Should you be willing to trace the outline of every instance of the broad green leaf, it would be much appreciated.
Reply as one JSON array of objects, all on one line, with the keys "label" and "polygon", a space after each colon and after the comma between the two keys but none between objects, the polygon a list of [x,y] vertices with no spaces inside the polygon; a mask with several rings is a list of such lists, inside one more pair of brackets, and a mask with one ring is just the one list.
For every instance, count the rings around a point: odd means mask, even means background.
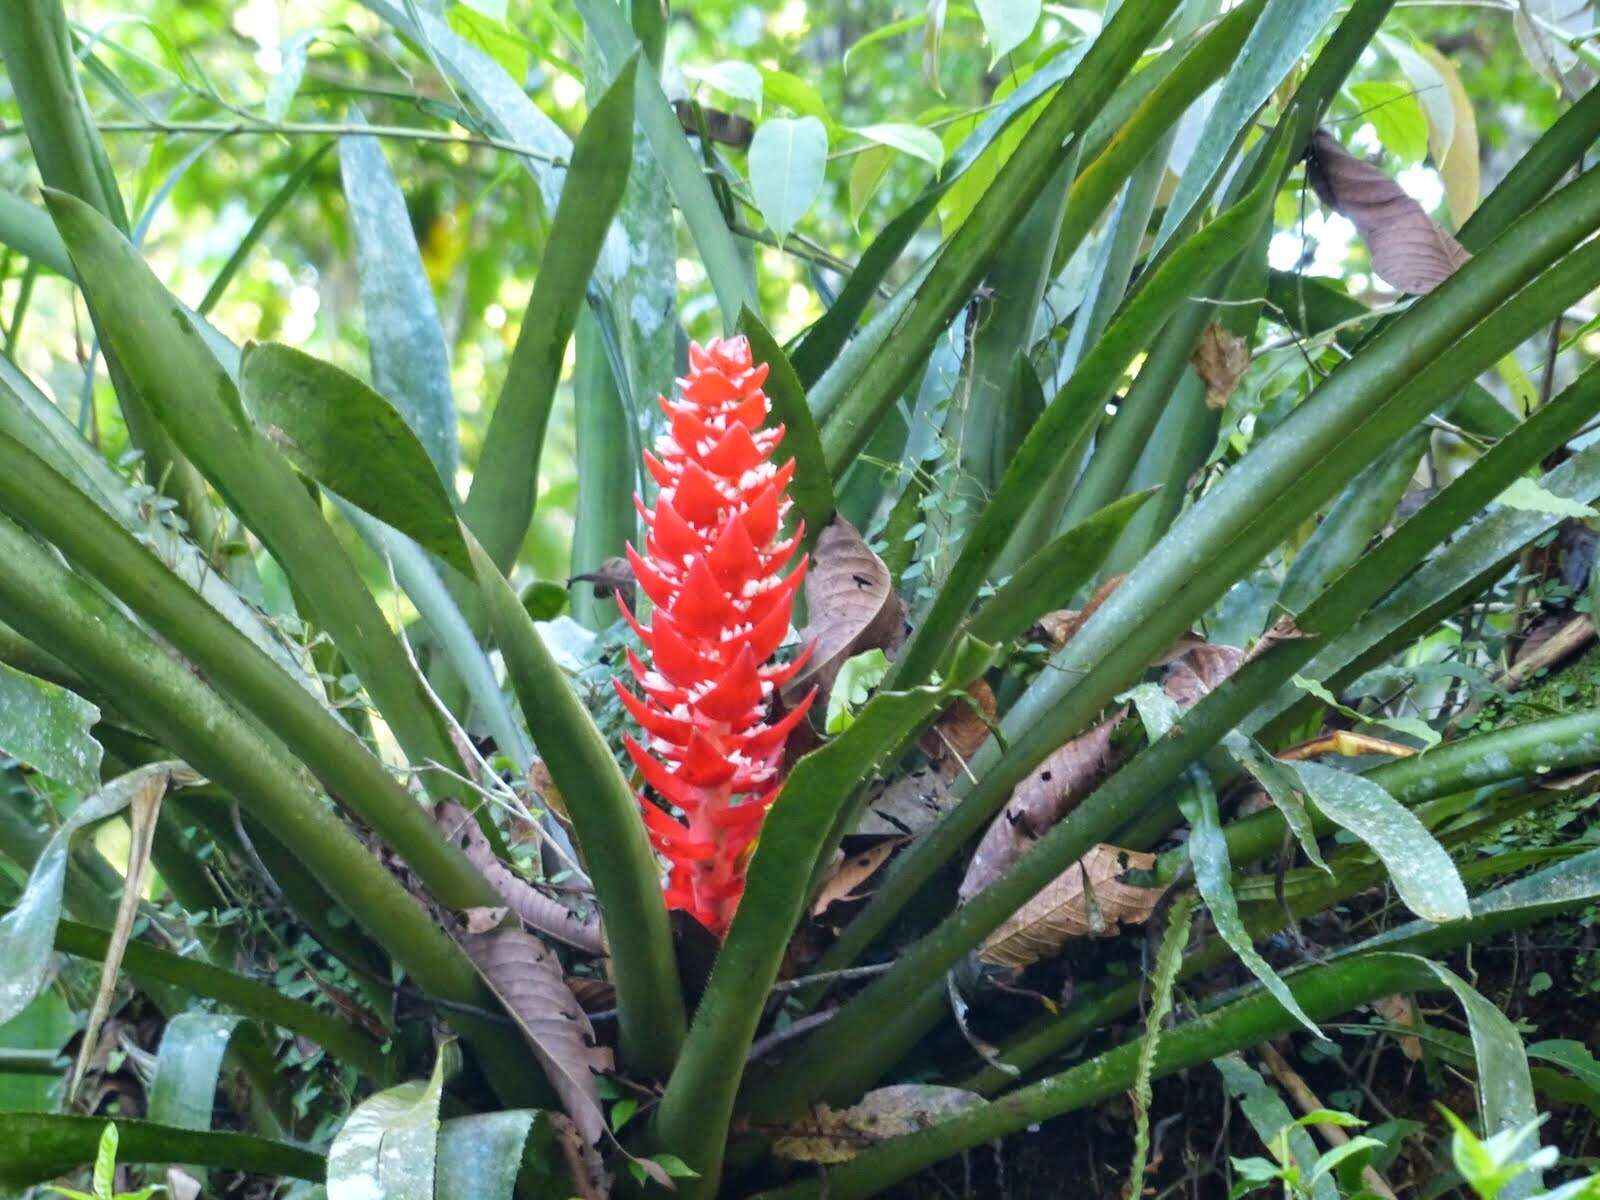
[{"label": "broad green leaf", "polygon": [[944,144],[936,133],[921,126],[907,123],[882,123],[852,128],[853,132],[877,144],[895,149],[930,164],[937,171],[942,169],[946,158]]},{"label": "broad green leaf", "polygon": [[0,663],[0,751],[82,795],[95,790],[100,780],[101,747],[90,734],[101,715],[97,707],[68,690]]},{"label": "broad green leaf", "polygon": [[1427,128],[1427,148],[1438,164],[1447,156],[1455,133],[1455,113],[1449,89],[1434,65],[1422,52],[1422,44],[1381,32],[1375,43],[1387,52],[1399,67],[1425,117]]},{"label": "broad green leaf", "polygon": [[604,257],[613,218],[623,200],[633,161],[633,90],[638,63],[631,62],[593,106],[575,145],[551,228],[551,234],[463,509],[467,523],[501,569],[507,571],[523,545],[536,504],[541,450],[567,350],[591,277]]},{"label": "broad green leaf", "polygon": [[1206,196],[1229,161],[1234,142],[1339,7],[1339,0],[1268,0],[1235,62],[1224,78],[1216,101],[1208,114],[1161,222],[1152,253],[1159,251]]},{"label": "broad green leaf", "polygon": [[[298,1146],[239,1133],[203,1132],[173,1128],[145,1120],[117,1119],[119,1159],[125,1164],[178,1162],[299,1179],[321,1179],[324,1168],[323,1156]],[[27,1113],[0,1113],[0,1144],[7,1148],[0,1160],[0,1186],[21,1189],[94,1162],[106,1123],[105,1118]]]},{"label": "broad green leaf", "polygon": [[445,15],[450,28],[468,42],[490,57],[513,79],[523,79],[527,77],[535,48],[530,42],[507,25],[503,5],[476,4],[464,2],[451,5]]},{"label": "broad green leaf", "polygon": [[365,314],[374,383],[416,433],[446,486],[453,488],[458,455],[455,411],[450,382],[450,363],[432,287],[423,266],[406,203],[376,137],[342,137],[339,146],[341,172],[352,230],[362,305]]},{"label": "broad green leaf", "polygon": [[77,832],[121,812],[151,777],[171,771],[174,764],[162,761],[122,775],[82,801],[52,834],[33,866],[19,902],[0,920],[0,959],[7,967],[0,975],[0,1023],[9,1020],[27,1008],[45,983],[61,912],[62,894],[71,839]]},{"label": "broad green leaf", "polygon": [[1414,813],[1403,806],[1373,780],[1312,762],[1290,764],[1308,798],[1325,817],[1354,834],[1369,846],[1383,862],[1402,901],[1421,918],[1437,923],[1468,918],[1472,913],[1463,884],[1452,860]]},{"label": "broad green leaf", "polygon": [[245,402],[263,433],[297,469],[359,508],[399,530],[467,575],[472,571],[448,492],[417,434],[388,400],[353,376],[301,352],[279,344],[251,346],[244,357],[240,384]]},{"label": "broad green leaf", "polygon": [[1368,1136],[1359,1136],[1334,1146],[1318,1158],[1309,1178],[1313,1184],[1327,1180],[1331,1181],[1338,1167],[1352,1157],[1359,1154],[1369,1154],[1384,1149],[1384,1142]]},{"label": "broad green leaf", "polygon": [[315,29],[297,31],[281,44],[279,49],[280,65],[269,84],[263,104],[263,112],[268,122],[282,121],[300,88],[307,67],[310,48],[322,31]]},{"label": "broad green leaf", "polygon": [[[1230,1096],[1238,1102],[1242,1111],[1265,1147],[1272,1148],[1285,1134],[1288,1147],[1300,1169],[1302,1177],[1309,1179],[1318,1157],[1317,1147],[1310,1133],[1298,1124],[1282,1099],[1240,1055],[1230,1054],[1213,1061]],[[1319,1179],[1312,1186],[1313,1200],[1338,1200],[1338,1189],[1332,1179]],[[1267,1178],[1277,1177],[1274,1170]]]},{"label": "broad green leaf", "polygon": [[1360,110],[1359,119],[1372,124],[1382,145],[1404,163],[1410,165],[1421,161],[1429,149],[1429,122],[1411,87],[1400,83],[1373,81],[1351,85],[1350,91]]},{"label": "broad green leaf", "polygon": [[1234,757],[1261,785],[1281,813],[1311,863],[1332,875],[1331,869],[1321,855],[1315,830],[1298,789],[1299,782],[1290,765],[1273,758],[1256,741],[1235,733],[1224,742]]},{"label": "broad green leaf", "polygon": [[767,363],[769,370],[765,388],[772,406],[772,419],[785,426],[785,435],[778,452],[795,460],[795,474],[790,487],[790,492],[800,516],[814,536],[824,528],[834,509],[834,488],[828,473],[817,427],[803,387],[781,346],[753,312],[746,310],[740,316],[739,329],[750,341],[754,361]]},{"label": "broad green leaf", "polygon": [[1118,701],[1128,701],[1132,703],[1145,729],[1148,741],[1154,742],[1165,736],[1181,716],[1181,708],[1163,689],[1161,685],[1151,682],[1144,682],[1117,697]]},{"label": "broad green leaf", "polygon": [[[1455,994],[1467,1017],[1477,1067],[1479,1111],[1485,1134],[1491,1138],[1536,1126],[1538,1118],[1535,1096],[1523,1040],[1511,1020],[1493,1003],[1444,966],[1428,960],[1427,965],[1445,987]],[[1507,1200],[1519,1200],[1540,1190],[1539,1172],[1533,1170],[1520,1175],[1499,1194]],[[1526,1157],[1538,1149],[1537,1134],[1524,1142],[1517,1157]]]},{"label": "broad green leaf", "polygon": [[64,277],[71,278],[74,270],[65,249],[46,212],[9,191],[0,188],[0,242]]},{"label": "broad green leaf", "polygon": [[326,1189],[331,1200],[433,1200],[440,1102],[444,1081],[455,1055],[453,1043],[446,1043],[439,1049],[429,1081],[410,1081],[371,1096],[352,1110],[329,1146]]},{"label": "broad green leaf", "polygon": [[1069,605],[1074,594],[1097,573],[1132,518],[1155,493],[1153,488],[1122,497],[1063,532],[1029,558],[970,618],[966,629],[972,638],[991,643],[1006,643],[1022,635],[1043,614]]},{"label": "broad green leaf", "polygon": [[187,1129],[209,1130],[217,1085],[227,1047],[242,1018],[230,1013],[184,1012],[168,1020],[156,1057],[155,1074],[149,1091],[148,1118],[159,1123]]},{"label": "broad green leaf", "polygon": [[849,214],[853,225],[859,228],[861,215],[877,191],[894,160],[894,150],[888,146],[876,145],[863,151],[855,156],[848,181],[848,196]]},{"label": "broad green leaf", "polygon": [[990,69],[1028,38],[1037,24],[1042,8],[1041,0],[976,0],[976,5],[991,47]]},{"label": "broad green leaf", "polygon": [[681,70],[687,78],[710,87],[728,97],[749,102],[754,105],[759,116],[762,109],[764,96],[764,76],[757,67],[747,62],[736,60],[727,60],[706,66],[684,65]]},{"label": "broad green leaf", "polygon": [[563,1197],[573,1189],[557,1142],[560,1135],[546,1113],[525,1109],[486,1113],[444,1121],[439,1129],[434,1200],[513,1200],[520,1170],[525,1195]]},{"label": "broad green leaf", "polygon": [[757,128],[749,150],[748,162],[752,190],[758,207],[775,236],[783,240],[814,202],[822,187],[828,146],[827,130],[816,117],[774,118],[764,122]]},{"label": "broad green leaf", "polygon": [[1232,871],[1226,838],[1223,834],[1215,791],[1204,769],[1192,768],[1187,775],[1188,784],[1179,801],[1180,810],[1191,826],[1187,850],[1193,867],[1197,890],[1207,906],[1217,930],[1247,968],[1288,1013],[1319,1039],[1324,1037],[1317,1025],[1307,1016],[1284,981],[1256,949],[1241,917],[1231,883]]},{"label": "broad green leaf", "polygon": [[766,100],[772,104],[790,109],[797,115],[815,117],[827,124],[831,122],[825,103],[813,85],[799,76],[789,72],[759,65]]},{"label": "broad green leaf", "polygon": [[98,1146],[93,1169],[93,1184],[95,1193],[106,1200],[111,1200],[114,1190],[118,1135],[115,1123],[108,1122],[103,1132]]},{"label": "broad green leaf", "polygon": [[824,729],[828,735],[840,735],[854,723],[858,709],[867,703],[873,690],[880,684],[890,668],[890,664],[882,649],[874,649],[847,659],[842,665],[829,693]]},{"label": "broad green leaf", "polygon": [[1495,501],[1504,506],[1526,512],[1545,514],[1565,518],[1586,518],[1600,515],[1592,505],[1569,498],[1556,495],[1536,481],[1528,478],[1518,478]]}]

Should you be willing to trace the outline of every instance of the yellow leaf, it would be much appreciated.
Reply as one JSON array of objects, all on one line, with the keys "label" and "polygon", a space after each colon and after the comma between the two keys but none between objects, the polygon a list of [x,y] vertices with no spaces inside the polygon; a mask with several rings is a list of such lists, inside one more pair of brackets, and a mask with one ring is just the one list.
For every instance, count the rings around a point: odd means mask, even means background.
[{"label": "yellow leaf", "polygon": [[1453,129],[1444,145],[1435,144],[1435,135],[1430,124],[1430,148],[1444,186],[1447,204],[1452,219],[1459,230],[1479,204],[1481,186],[1478,131],[1471,101],[1453,64],[1433,46],[1423,43],[1416,48],[1434,69],[1448,90],[1454,113]]}]

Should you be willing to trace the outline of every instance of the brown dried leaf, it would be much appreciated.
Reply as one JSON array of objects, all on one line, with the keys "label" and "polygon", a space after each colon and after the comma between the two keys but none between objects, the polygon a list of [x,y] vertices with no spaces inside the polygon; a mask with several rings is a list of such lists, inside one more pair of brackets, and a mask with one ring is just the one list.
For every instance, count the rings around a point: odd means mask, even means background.
[{"label": "brown dried leaf", "polygon": [[891,783],[877,785],[860,822],[854,832],[865,835],[912,835],[927,829],[939,820],[954,804],[945,779],[933,768],[920,768],[897,778]]},{"label": "brown dried leaf", "polygon": [[701,121],[704,121],[704,135],[708,140],[741,149],[748,147],[753,137],[754,124],[745,117],[697,104],[688,100],[676,100],[673,105],[680,124],[686,133],[697,137],[702,135]]},{"label": "brown dried leaf", "polygon": [[921,739],[922,748],[946,779],[951,779],[961,773],[964,764],[990,736],[992,723],[997,715],[997,702],[993,691],[984,680],[978,679],[966,689],[969,700],[958,699],[949,706],[935,725]]},{"label": "brown dried leaf", "polygon": [[845,857],[834,871],[824,881],[810,910],[813,917],[821,916],[834,904],[863,898],[865,894],[856,891],[886,863],[895,850],[903,843],[903,839],[892,838],[880,842],[859,853]]},{"label": "brown dried leaf", "polygon": [[568,976],[566,981],[574,995],[586,1012],[592,1013],[614,1008],[616,1001],[615,986],[608,980],[593,976],[576,975]]},{"label": "brown dried leaf", "polygon": [[1184,708],[1190,707],[1231,676],[1244,660],[1244,652],[1235,647],[1202,643],[1192,647],[1168,667],[1163,680],[1163,689],[1170,698]]},{"label": "brown dried leaf", "polygon": [[1124,882],[1120,877],[1129,870],[1150,870],[1155,864],[1155,856],[1101,843],[1091,848],[1087,854],[1016,912],[989,936],[979,953],[982,961],[1019,970],[1058,952],[1067,939],[1115,935],[1122,926],[1146,922],[1167,889],[1141,887]]},{"label": "brown dried leaf", "polygon": [[900,1084],[869,1091],[856,1106],[838,1110],[819,1105],[805,1121],[791,1126],[791,1132],[775,1139],[772,1150],[777,1156],[793,1161],[834,1164],[850,1161],[861,1151],[881,1141],[918,1132],[982,1101],[977,1094],[958,1088],[921,1084]]},{"label": "brown dried leaf", "polygon": [[[1390,1024],[1402,1027],[1413,1028],[1419,1024],[1419,1016],[1414,998],[1405,994],[1396,994],[1377,998],[1372,1003],[1373,1009]],[[1420,1061],[1423,1053],[1420,1038],[1412,1035],[1399,1038],[1400,1047],[1405,1057],[1412,1062]]]},{"label": "brown dried leaf", "polygon": [[466,932],[474,935],[487,933],[503,924],[509,908],[505,906],[495,907],[474,907],[463,910]]},{"label": "brown dried leaf", "polygon": [[1027,851],[1046,832],[1069,813],[1091,791],[1109,765],[1111,733],[1122,716],[1121,712],[1059,747],[1017,786],[1003,811],[992,821],[969,865],[958,893],[963,903],[984,890]]},{"label": "brown dried leaf", "polygon": [[1368,250],[1374,272],[1390,285],[1403,292],[1420,295],[1432,291],[1469,259],[1470,254],[1382,169],[1351,154],[1326,130],[1318,130],[1313,138],[1312,151],[1308,159],[1308,180],[1324,204],[1351,219]]},{"label": "brown dried leaf", "polygon": [[606,1171],[599,1152],[593,1143],[587,1141],[572,1120],[562,1113],[548,1112],[546,1116],[556,1132],[559,1150],[570,1175],[578,1200],[608,1200],[612,1189],[612,1178]]},{"label": "brown dried leaf", "polygon": [[1251,360],[1248,341],[1213,322],[1205,327],[1191,357],[1191,364],[1206,386],[1205,404],[1212,410],[1221,411],[1248,368]]},{"label": "brown dried leaf", "polygon": [[535,936],[519,930],[501,930],[485,935],[466,935],[459,940],[477,969],[529,1042],[567,1111],[588,1143],[594,1144],[605,1134],[606,1124],[598,1099],[597,1075],[613,1070],[612,1051],[597,1044],[591,1022],[566,982],[557,956]]},{"label": "brown dried leaf", "polygon": [[514,913],[531,928],[589,954],[600,956],[606,953],[599,915],[592,911],[580,916],[555,898],[544,893],[519,876],[498,857],[471,816],[457,804],[443,804],[436,812],[436,819],[449,837],[457,843]]},{"label": "brown dried leaf", "polygon": [[1037,623],[1054,651],[1060,650],[1121,583],[1124,575],[1116,575],[1103,582],[1092,595],[1081,610],[1058,610],[1047,613]]},{"label": "brown dried leaf", "polygon": [[818,537],[804,587],[810,621],[801,636],[814,642],[811,660],[784,688],[784,697],[792,702],[814,685],[827,692],[845,659],[873,648],[892,649],[902,638],[905,607],[894,592],[889,570],[850,523],[837,516]]}]

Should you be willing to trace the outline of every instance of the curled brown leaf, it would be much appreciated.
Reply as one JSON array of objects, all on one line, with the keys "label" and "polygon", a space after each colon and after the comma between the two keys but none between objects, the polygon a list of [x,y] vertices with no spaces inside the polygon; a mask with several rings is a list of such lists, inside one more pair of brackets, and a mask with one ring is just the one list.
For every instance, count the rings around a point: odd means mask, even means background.
[{"label": "curled brown leaf", "polygon": [[894,592],[888,568],[849,522],[837,516],[818,537],[804,587],[809,621],[801,636],[813,643],[811,660],[784,688],[784,696],[792,702],[815,685],[826,693],[846,659],[873,648],[893,649],[903,638],[905,607]]},{"label": "curled brown leaf", "polygon": [[1213,322],[1205,327],[1191,357],[1191,364],[1206,386],[1205,403],[1209,409],[1221,411],[1249,367],[1251,359],[1248,341]]},{"label": "curled brown leaf", "polygon": [[1392,287],[1418,296],[1432,291],[1470,258],[1468,252],[1424,211],[1386,171],[1349,153],[1328,131],[1319,129],[1314,135],[1307,166],[1308,181],[1324,204],[1350,219],[1368,250],[1374,272]]}]

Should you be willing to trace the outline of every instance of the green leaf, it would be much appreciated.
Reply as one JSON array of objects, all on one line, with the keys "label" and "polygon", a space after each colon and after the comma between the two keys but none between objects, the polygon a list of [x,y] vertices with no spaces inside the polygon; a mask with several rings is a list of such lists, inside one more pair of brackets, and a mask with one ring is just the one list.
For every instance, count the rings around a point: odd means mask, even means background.
[{"label": "green leaf", "polygon": [[63,277],[71,278],[74,272],[65,247],[45,211],[11,192],[0,188],[0,243],[12,248]]},{"label": "green leaf", "polygon": [[[1303,1177],[1309,1177],[1317,1158],[1317,1147],[1309,1132],[1298,1124],[1282,1099],[1243,1058],[1235,1053],[1214,1059],[1213,1064],[1222,1076],[1227,1093],[1239,1103],[1241,1110],[1264,1145],[1270,1147],[1286,1134],[1288,1147]],[[1279,1165],[1260,1158],[1243,1161],[1256,1164],[1239,1173],[1251,1179],[1263,1182],[1278,1178],[1281,1173]],[[1313,1200],[1338,1200],[1338,1190],[1331,1179],[1317,1180],[1312,1186]],[[1234,1159],[1236,1170],[1241,1160]]]},{"label": "green leaf", "polygon": [[894,149],[930,164],[937,172],[943,168],[946,156],[944,145],[936,133],[920,126],[907,123],[882,123],[851,128],[853,132],[879,145]]},{"label": "green leaf", "polygon": [[[324,1170],[323,1156],[299,1146],[238,1133],[204,1132],[171,1128],[150,1121],[117,1119],[118,1149],[123,1164],[177,1162],[300,1179],[321,1180]],[[94,1161],[106,1123],[103,1118],[27,1113],[0,1113],[0,1142],[7,1150],[0,1162],[0,1186],[21,1189]]]},{"label": "green leaf", "polygon": [[1332,871],[1321,855],[1315,830],[1298,789],[1299,781],[1291,766],[1272,757],[1259,744],[1242,735],[1235,734],[1227,739],[1225,744],[1236,760],[1260,783],[1282,815],[1310,862],[1331,875]]},{"label": "green leaf", "polygon": [[1172,1010],[1175,983],[1188,942],[1196,905],[1192,895],[1186,894],[1176,900],[1169,911],[1166,929],[1158,951],[1144,1033],[1140,1039],[1138,1061],[1133,1092],[1135,1124],[1135,1147],[1129,1180],[1144,1181],[1149,1150],[1149,1112],[1152,1099],[1152,1074],[1165,1020]]},{"label": "green leaf", "polygon": [[1427,155],[1429,143],[1429,125],[1428,120],[1411,87],[1400,83],[1374,81],[1350,85],[1350,92],[1358,106],[1360,119],[1371,123],[1383,147],[1407,165],[1418,163]]},{"label": "green leaf", "polygon": [[1206,118],[1159,227],[1152,253],[1159,251],[1206,196],[1229,161],[1236,140],[1337,9],[1340,0],[1268,0],[1238,56],[1224,78],[1219,93]]},{"label": "green leaf", "polygon": [[574,148],[542,261],[463,510],[467,523],[502,571],[510,568],[526,536],[536,504],[540,455],[567,348],[618,207],[622,202],[632,164],[634,89],[638,60],[630,60],[593,107]]},{"label": "green leaf", "polygon": [[0,975],[0,1024],[22,1012],[38,994],[46,979],[60,913],[70,839],[79,831],[121,812],[152,776],[169,772],[174,764],[161,762],[124,774],[82,801],[53,833],[34,864],[23,893],[15,906],[0,920],[0,959],[7,967]]},{"label": "green leaf", "polygon": [[96,1194],[106,1200],[111,1200],[115,1189],[115,1174],[118,1139],[117,1127],[114,1123],[108,1122],[101,1136],[97,1149],[93,1170],[93,1187]]},{"label": "green leaf", "polygon": [[479,10],[486,6],[455,2],[446,13],[446,20],[453,31],[494,60],[513,79],[526,79],[532,58],[532,47],[528,40],[510,29],[505,22],[504,6],[500,5],[500,13]]},{"label": "green leaf", "polygon": [[1527,478],[1519,478],[1497,497],[1496,504],[1526,512],[1545,514],[1566,518],[1587,518],[1599,515],[1594,507],[1588,504],[1555,494],[1534,480]]},{"label": "green leaf", "polygon": [[789,940],[804,911],[817,862],[838,817],[862,782],[886,767],[908,738],[989,665],[992,649],[968,641],[946,684],[878,694],[863,708],[847,731],[804,757],[792,768],[766,818],[750,865],[745,891],[694,1018],[685,1048],[669,1080],[654,1122],[659,1145],[669,1146],[705,1177],[706,1183],[691,1195],[710,1196],[720,1176],[725,1138],[742,1072],[728,1065],[743,1063]]},{"label": "green leaf", "polygon": [[789,72],[764,66],[758,66],[764,85],[765,98],[769,103],[790,109],[798,115],[815,117],[827,124],[832,124],[825,103],[812,84],[803,78]]},{"label": "green leaf", "polygon": [[1418,718],[1369,715],[1341,703],[1331,691],[1315,680],[1296,674],[1291,681],[1294,685],[1335,710],[1361,724],[1381,726],[1418,738],[1426,749],[1438,745],[1442,739],[1441,735],[1426,722]]},{"label": "green leaf", "polygon": [[1117,499],[1057,536],[1026,560],[994,594],[980,605],[967,624],[967,633],[981,641],[1004,644],[1018,638],[1044,614],[1069,605],[1074,594],[1097,574],[1136,512],[1157,492],[1149,488]]},{"label": "green leaf", "polygon": [[1316,1037],[1324,1037],[1317,1025],[1307,1016],[1284,981],[1257,951],[1241,917],[1231,883],[1232,870],[1225,836],[1222,830],[1215,791],[1203,769],[1195,768],[1188,772],[1189,787],[1185,789],[1178,806],[1191,826],[1188,849],[1198,891],[1208,907],[1218,932],[1278,1003]]},{"label": "green leaf", "polygon": [[156,1057],[155,1074],[149,1090],[148,1118],[164,1125],[197,1130],[210,1129],[216,1089],[226,1050],[241,1018],[230,1013],[184,1012],[168,1020]]},{"label": "green leaf", "polygon": [[552,620],[566,610],[569,600],[568,589],[555,581],[540,580],[532,583],[523,591],[521,599],[530,617],[536,621]]},{"label": "green leaf", "polygon": [[991,47],[990,69],[992,70],[999,61],[1028,38],[1037,24],[1042,10],[1041,0],[976,0],[977,9]]},{"label": "green leaf", "polygon": [[736,60],[728,60],[706,66],[684,65],[681,69],[686,78],[705,85],[733,99],[746,101],[755,106],[758,116],[762,109],[764,94],[764,75],[757,67],[747,62]]},{"label": "green leaf", "polygon": [[[1499,1008],[1444,966],[1427,960],[1427,966],[1456,997],[1467,1017],[1478,1073],[1479,1114],[1484,1129],[1489,1138],[1517,1138],[1523,1147],[1516,1157],[1525,1158],[1538,1148],[1537,1134],[1522,1140],[1521,1132],[1537,1127],[1538,1117],[1533,1086],[1524,1045],[1515,1025]],[[1518,1200],[1541,1189],[1538,1171],[1523,1172],[1499,1193],[1508,1200]]]},{"label": "green leaf", "polygon": [[765,121],[757,128],[749,149],[748,160],[751,186],[757,206],[776,237],[782,242],[815,200],[823,183],[828,145],[827,129],[819,119],[810,116],[798,118],[775,118]]},{"label": "green leaf", "polygon": [[841,734],[854,723],[857,709],[868,702],[871,692],[880,684],[890,668],[890,663],[882,649],[873,649],[847,659],[841,666],[828,698],[825,732],[830,735]]},{"label": "green leaf", "polygon": [[406,203],[376,137],[341,137],[339,151],[342,179],[354,241],[357,271],[376,390],[386,396],[415,432],[447,487],[453,487],[458,456],[455,411],[450,382],[450,364],[432,288],[424,269]]},{"label": "green leaf", "polygon": [[1438,924],[1471,916],[1469,901],[1453,861],[1418,818],[1371,779],[1311,762],[1289,764],[1310,800],[1323,815],[1362,839],[1381,858],[1402,901],[1420,917]]},{"label": "green leaf", "polygon": [[765,387],[776,420],[785,426],[785,436],[780,451],[793,457],[796,471],[789,490],[799,513],[814,536],[824,528],[834,509],[834,487],[828,473],[818,431],[802,385],[782,348],[756,314],[747,309],[740,314],[739,329],[750,341],[754,360],[768,364],[769,372]]},{"label": "green leaf", "polygon": [[271,343],[248,347],[242,363],[240,385],[246,404],[264,435],[302,473],[404,534],[469,576],[470,563],[448,493],[417,434],[385,397],[340,369],[286,346]]},{"label": "green leaf", "polygon": [[322,31],[315,29],[297,31],[283,42],[279,48],[280,65],[269,84],[263,104],[263,114],[269,122],[281,122],[286,115],[301,85],[308,63],[309,50]]},{"label": "green leaf", "polygon": [[1328,1177],[1345,1161],[1358,1154],[1368,1154],[1384,1148],[1384,1143],[1375,1138],[1364,1136],[1359,1136],[1333,1147],[1318,1158],[1309,1177],[1313,1183]]},{"label": "green leaf", "polygon": [[452,1042],[440,1046],[429,1081],[410,1081],[369,1097],[350,1112],[330,1145],[327,1166],[328,1200],[434,1200],[436,1146],[440,1126],[438,1112],[444,1081],[456,1054]]},{"label": "green leaf", "polygon": [[870,148],[855,156],[848,182],[848,196],[849,212],[852,223],[859,229],[861,215],[877,191],[894,160],[894,151],[888,146],[879,145]]},{"label": "green leaf", "polygon": [[525,1195],[563,1197],[573,1189],[557,1145],[559,1135],[547,1113],[524,1109],[486,1113],[443,1121],[437,1142],[435,1200],[513,1200],[521,1173]]},{"label": "green leaf", "polygon": [[0,662],[0,750],[81,795],[96,789],[100,780],[101,746],[91,737],[91,729],[100,719],[100,711],[91,703],[57,685],[23,673]]}]

